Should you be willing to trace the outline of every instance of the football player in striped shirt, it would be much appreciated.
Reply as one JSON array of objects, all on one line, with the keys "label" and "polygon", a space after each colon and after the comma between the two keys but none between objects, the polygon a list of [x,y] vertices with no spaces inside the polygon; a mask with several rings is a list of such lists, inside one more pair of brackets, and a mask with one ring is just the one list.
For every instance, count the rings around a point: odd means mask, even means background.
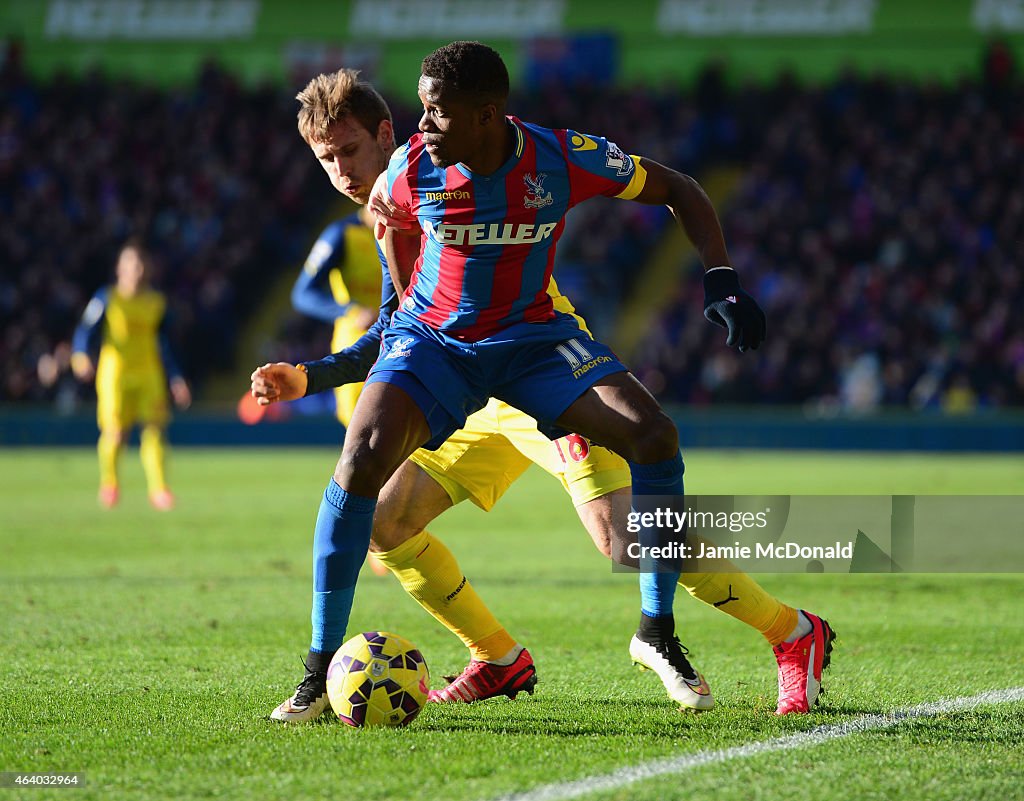
[{"label": "football player in striped shirt", "polygon": [[[498,694],[515,694],[517,679],[532,679],[532,661],[482,605],[446,548],[422,528],[447,507],[468,496],[486,509],[525,467],[523,440],[538,436],[534,420],[527,426],[502,426],[502,415],[489,414],[493,401],[484,412],[471,417],[465,430],[457,433],[434,452],[443,458],[431,464],[430,451],[420,450],[396,472],[382,492],[374,530],[375,547],[409,592],[469,645],[474,658],[465,672],[446,689],[433,694],[432,700],[473,700]],[[327,705],[322,690],[324,670],[345,631],[336,624],[339,617],[347,618],[351,595],[354,575],[349,571],[349,587],[328,580],[328,561],[337,560],[340,549],[322,520],[318,521],[315,568],[314,616],[314,639],[307,662],[307,674],[294,695],[274,711],[276,720],[303,721],[319,715]],[[759,628],[774,644],[797,638],[803,628],[812,629],[809,619],[772,598],[743,574],[686,576],[680,581],[696,596],[709,603],[731,602],[722,609]],[[253,393],[264,403],[293,398],[344,381],[359,380],[378,354],[377,342],[373,342],[368,361],[356,348],[305,366],[307,373],[285,364],[263,366],[253,374]],[[688,706],[707,708],[713,703],[706,684],[691,667],[673,632],[670,618],[645,622],[630,648],[635,660],[653,665],[675,699]],[[591,482],[589,498],[575,502],[598,546],[608,553],[613,521],[624,517],[628,507],[620,502],[629,479],[622,459],[574,434],[552,445],[543,439],[547,452],[561,451],[565,462],[582,464],[601,452],[619,483],[603,487]],[[329,134],[335,114],[325,113],[327,124],[321,138],[306,136],[340,192],[349,187],[345,173],[357,170],[339,156],[356,151],[345,138]],[[556,351],[566,364],[586,374],[593,357],[589,332],[582,338],[556,342]],[[524,207],[545,208],[553,203],[544,189],[544,178],[532,173],[528,182],[524,177]],[[553,308],[573,318],[571,307],[548,283]],[[486,466],[512,453],[510,474],[501,475]],[[437,190],[438,201],[466,199],[455,193]],[[578,136],[584,150],[597,149],[595,138]],[[394,304],[382,306],[382,325],[390,318]],[[336,489],[325,494],[325,504],[334,506]],[[563,479],[566,488],[587,483]],[[625,167],[622,157],[617,154],[616,171]],[[365,175],[358,175],[357,185],[365,184]],[[577,317],[577,332],[586,331]]]}]

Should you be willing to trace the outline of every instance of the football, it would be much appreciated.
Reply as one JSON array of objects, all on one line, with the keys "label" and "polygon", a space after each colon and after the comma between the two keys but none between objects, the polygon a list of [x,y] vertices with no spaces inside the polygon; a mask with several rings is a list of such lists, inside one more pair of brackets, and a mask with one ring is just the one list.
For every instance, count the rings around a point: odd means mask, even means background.
[{"label": "football", "polygon": [[400,636],[386,632],[365,632],[352,637],[337,651],[328,668],[327,691],[332,708],[341,722],[353,727],[386,726],[405,726],[416,717],[426,701],[429,687],[429,672],[424,658],[411,642]]}]

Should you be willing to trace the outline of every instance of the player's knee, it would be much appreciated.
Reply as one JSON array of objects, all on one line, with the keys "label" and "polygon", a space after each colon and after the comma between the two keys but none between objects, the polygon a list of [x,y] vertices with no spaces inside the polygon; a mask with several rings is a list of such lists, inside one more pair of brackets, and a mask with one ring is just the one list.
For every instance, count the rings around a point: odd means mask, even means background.
[{"label": "player's knee", "polygon": [[104,429],[101,433],[101,439],[110,443],[119,448],[124,446],[126,437],[124,431],[120,429],[108,428],[110,429]]},{"label": "player's knee", "polygon": [[334,480],[344,489],[349,492],[366,497],[376,497],[390,474],[390,469],[386,466],[385,461],[371,452],[366,454],[350,453],[346,451],[339,460],[334,471]]},{"label": "player's knee", "polygon": [[371,431],[362,431],[358,432],[350,430],[341,455],[334,472],[334,480],[346,491],[367,497],[376,497],[396,465],[392,456],[381,447],[372,445],[375,433]]},{"label": "player's knee", "polygon": [[673,458],[679,449],[679,439],[677,427],[664,411],[658,410],[641,420],[635,428],[635,433],[631,440],[631,453],[626,457],[635,462],[648,463],[662,461]]},{"label": "player's knee", "polygon": [[375,526],[370,543],[369,550],[374,553],[382,553],[394,550],[402,545],[418,532],[409,528],[383,528],[379,530]]},{"label": "player's knee", "polygon": [[378,506],[374,519],[370,545],[370,551],[377,553],[390,551],[398,547],[415,535],[420,530],[418,525],[400,510],[393,510],[385,506]]}]

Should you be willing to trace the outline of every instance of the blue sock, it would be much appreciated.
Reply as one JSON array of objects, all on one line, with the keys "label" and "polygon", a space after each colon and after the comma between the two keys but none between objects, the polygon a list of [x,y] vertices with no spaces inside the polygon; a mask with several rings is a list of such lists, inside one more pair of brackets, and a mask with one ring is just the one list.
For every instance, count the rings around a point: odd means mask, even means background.
[{"label": "blue sock", "polygon": [[352,606],[358,574],[366,556],[371,534],[376,498],[368,498],[351,494],[342,489],[332,478],[324,494],[316,521],[313,549],[313,588],[311,652],[333,652],[342,645]]},{"label": "blue sock", "polygon": [[[677,453],[674,458],[653,464],[638,464],[630,463],[633,496],[654,495],[683,495],[683,480],[684,466],[681,455]],[[676,571],[666,571],[664,567],[655,570],[653,565],[649,565],[640,575],[640,585],[642,613],[649,617],[672,616],[674,597],[680,574]]]}]

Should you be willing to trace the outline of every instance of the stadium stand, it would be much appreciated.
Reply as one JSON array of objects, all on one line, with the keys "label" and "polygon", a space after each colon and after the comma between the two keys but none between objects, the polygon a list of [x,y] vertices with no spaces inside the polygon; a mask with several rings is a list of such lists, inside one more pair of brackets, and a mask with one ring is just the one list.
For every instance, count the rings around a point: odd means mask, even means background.
[{"label": "stadium stand", "polygon": [[292,100],[276,88],[243,89],[228,75],[209,65],[192,86],[168,92],[94,74],[77,81],[64,76],[43,85],[27,77],[10,51],[0,74],[0,322],[0,401],[73,400],[76,390],[66,378],[69,336],[93,290],[112,280],[116,250],[131,233],[143,233],[160,261],[157,282],[170,295],[177,345],[188,374],[200,384],[205,375],[230,366],[238,321],[262,290],[268,266],[292,264],[302,257],[310,224],[331,192],[294,129]]},{"label": "stadium stand", "polygon": [[[630,359],[640,377],[664,400],[694,404],[729,403],[813,404],[859,411],[885,406],[963,410],[1024,405],[1024,318],[1014,312],[1024,303],[1024,159],[1024,95],[1009,54],[992,51],[977,82],[933,86],[848,74],[825,87],[804,87],[784,73],[768,85],[731,87],[718,67],[709,66],[687,93],[673,87],[547,89],[514,98],[509,107],[524,117],[554,126],[567,121],[697,176],[718,165],[740,165],[744,175],[722,218],[736,267],[769,315],[769,339],[757,359],[720,347],[721,332],[703,320],[699,269],[680,262],[668,312],[652,315],[651,332]],[[67,377],[68,338],[92,290],[110,279],[114,251],[129,233],[143,231],[160,257],[160,283],[170,296],[182,361],[201,392],[203,377],[229,368],[240,321],[273,276],[300,263],[333,197],[294,130],[292,93],[274,87],[247,89],[211,64],[190,87],[162,90],[97,75],[39,83],[22,73],[15,48],[8,49],[0,87],[0,401],[54,401],[71,406],[83,391]],[[559,280],[598,332],[608,332],[669,215],[664,210],[635,207],[606,214],[609,202],[576,213],[560,249]],[[325,340],[309,323],[285,320],[273,350],[277,359],[315,357]],[[416,111],[393,104],[398,132],[414,129]]]},{"label": "stadium stand", "polygon": [[745,283],[763,303],[769,318],[769,339],[759,359],[749,359],[713,345],[718,334],[702,320],[699,273],[687,269],[675,290],[678,300],[661,319],[634,360],[642,379],[664,399],[695,403],[820,403],[861,411],[889,405],[963,412],[981,406],[1018,406],[1024,403],[1024,318],[1014,312],[1023,302],[1024,119],[1020,84],[1007,80],[1005,60],[998,60],[982,83],[965,83],[952,87],[915,85],[880,77],[861,79],[850,74],[824,89],[798,88],[784,79],[768,89],[748,88],[723,98],[720,109],[736,132],[746,175],[723,218],[732,257]]}]

